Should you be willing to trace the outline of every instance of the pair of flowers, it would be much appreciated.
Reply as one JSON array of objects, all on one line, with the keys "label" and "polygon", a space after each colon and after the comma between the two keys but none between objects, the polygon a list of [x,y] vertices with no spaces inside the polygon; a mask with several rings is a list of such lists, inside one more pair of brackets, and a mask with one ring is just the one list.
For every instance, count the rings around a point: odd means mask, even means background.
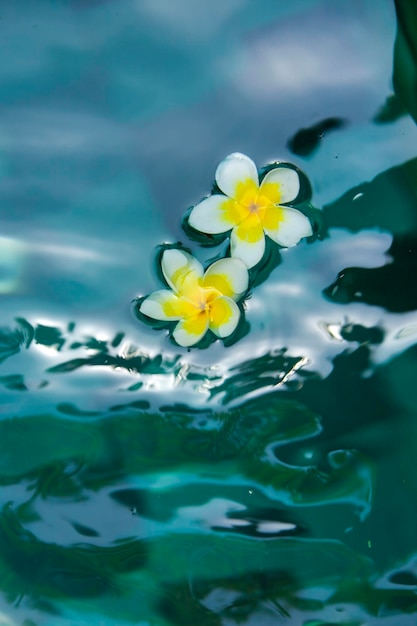
[{"label": "pair of flowers", "polygon": [[198,260],[182,249],[172,248],[164,250],[161,259],[162,273],[169,288],[153,292],[140,303],[139,312],[146,317],[165,322],[177,322],[171,336],[179,346],[189,347],[198,343],[210,331],[220,338],[227,338],[235,331],[241,316],[241,309],[237,304],[247,292],[249,285],[249,270],[257,266],[265,254],[265,235],[281,246],[288,247],[295,245],[303,238],[313,235],[310,221],[302,212],[288,205],[295,202],[300,194],[300,178],[296,170],[284,165],[276,164],[260,179],[255,163],[248,156],[233,152],[218,165],[215,176],[217,190],[193,207],[188,217],[188,224],[192,230],[209,235],[216,235],[230,232],[230,257],[220,259],[209,266],[206,271]]}]

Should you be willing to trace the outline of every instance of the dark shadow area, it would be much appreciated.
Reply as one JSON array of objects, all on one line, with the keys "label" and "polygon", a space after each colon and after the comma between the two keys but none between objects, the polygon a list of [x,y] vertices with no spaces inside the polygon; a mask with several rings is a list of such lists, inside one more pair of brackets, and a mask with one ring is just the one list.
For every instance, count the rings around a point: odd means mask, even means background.
[{"label": "dark shadow area", "polygon": [[386,124],[396,122],[398,119],[407,114],[405,107],[399,98],[394,94],[390,94],[386,99],[384,103],[377,112],[372,120],[377,124]]},{"label": "dark shadow area", "polygon": [[417,120],[417,6],[414,0],[395,0],[395,5],[397,17],[397,34],[394,49],[394,61],[393,82],[396,95],[416,122]]},{"label": "dark shadow area", "polygon": [[414,159],[381,173],[369,182],[365,182],[349,190],[340,198],[324,207],[325,222],[326,228],[339,227],[346,228],[354,232],[370,228],[378,228],[389,231],[395,235],[417,233],[417,159]]},{"label": "dark shadow area", "polygon": [[344,269],[339,273],[334,283],[325,289],[323,293],[330,301],[342,304],[348,304],[352,302],[359,302],[374,306],[378,306],[390,312],[401,313],[417,309],[417,284],[415,280],[417,273],[417,238],[415,235],[395,237],[392,244],[387,253],[393,260],[380,268],[368,268],[352,267]]},{"label": "dark shadow area", "polygon": [[340,129],[346,126],[347,122],[343,118],[335,117],[327,118],[307,128],[303,128],[296,132],[294,136],[290,138],[287,144],[290,151],[298,156],[309,156],[317,150],[321,142],[329,132]]}]

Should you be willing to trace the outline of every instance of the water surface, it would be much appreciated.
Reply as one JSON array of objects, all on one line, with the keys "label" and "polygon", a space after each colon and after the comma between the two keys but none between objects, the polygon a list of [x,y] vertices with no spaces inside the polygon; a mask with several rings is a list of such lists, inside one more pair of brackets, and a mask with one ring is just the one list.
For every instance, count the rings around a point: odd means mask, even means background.
[{"label": "water surface", "polygon": [[[236,625],[414,625],[417,608],[416,457],[417,290],[416,129],[403,81],[392,85],[396,16],[392,2],[298,0],[292,3],[240,0],[201,2],[161,0],[20,2],[1,7],[0,236],[1,331],[0,336],[0,580],[1,623],[9,626]],[[181,226],[183,213],[210,191],[216,165],[233,150],[247,154],[261,166],[278,159],[296,164],[311,180],[314,205],[324,211],[319,239],[281,252],[278,265],[246,302],[246,331],[237,343],[187,351],[172,344],[166,332],[153,330],[137,321],[132,301],[156,289],[155,247],[164,242],[189,244]],[[210,259],[220,250],[190,244],[200,259]]]}]

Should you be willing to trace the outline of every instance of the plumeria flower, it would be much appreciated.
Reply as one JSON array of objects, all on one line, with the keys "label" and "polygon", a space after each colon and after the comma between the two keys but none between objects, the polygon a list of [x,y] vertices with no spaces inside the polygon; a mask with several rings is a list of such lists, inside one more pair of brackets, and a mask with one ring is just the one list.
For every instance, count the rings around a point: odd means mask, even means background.
[{"label": "plumeria flower", "polygon": [[166,249],[161,257],[161,268],[166,281],[171,289],[164,289],[153,292],[141,303],[140,312],[153,319],[165,321],[178,321],[173,332],[173,337],[178,344],[185,347],[192,346],[201,340],[210,329],[219,338],[228,337],[236,329],[241,313],[236,303],[248,289],[248,272],[246,266],[238,259],[225,258],[215,262],[204,272],[202,264],[185,251],[178,249]]},{"label": "plumeria flower", "polygon": [[297,198],[300,188],[299,176],[296,171],[287,167],[279,166],[269,171],[260,184],[256,164],[248,157],[239,153],[233,153],[225,158],[218,166],[215,177],[218,186],[223,194],[214,194],[200,202],[192,210],[189,217],[189,224],[194,229],[207,234],[219,234],[231,230],[230,244],[232,257],[241,259],[249,269],[254,266],[262,259],[265,249],[265,234],[281,246],[288,247],[295,245],[303,238],[313,235],[309,219],[302,213],[294,208],[281,205],[292,202]]}]

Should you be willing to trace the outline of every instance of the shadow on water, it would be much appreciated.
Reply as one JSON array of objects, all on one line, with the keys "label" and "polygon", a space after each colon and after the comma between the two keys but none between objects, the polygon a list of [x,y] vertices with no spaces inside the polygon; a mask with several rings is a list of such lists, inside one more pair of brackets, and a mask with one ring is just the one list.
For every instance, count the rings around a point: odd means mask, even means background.
[{"label": "shadow on water", "polygon": [[380,307],[388,311],[399,312],[414,311],[417,307],[417,289],[413,289],[413,279],[417,271],[417,235],[399,236],[395,237],[392,244],[387,253],[393,261],[379,268],[366,268],[354,267],[344,268],[339,274],[335,282],[324,290],[324,294],[333,302],[347,304],[351,302],[361,302],[374,306]]},{"label": "shadow on water", "polygon": [[395,0],[395,5],[397,17],[397,32],[394,50],[394,62],[393,81],[395,90],[401,102],[416,122],[417,120],[417,13],[416,5],[412,0]]},{"label": "shadow on water", "polygon": [[288,146],[292,153],[301,156],[308,156],[318,149],[320,143],[328,132],[345,127],[346,121],[340,118],[335,117],[333,118],[327,118],[308,128],[300,129],[288,142]]},{"label": "shadow on water", "polygon": [[327,228],[342,227],[354,232],[369,228],[377,228],[390,231],[394,236],[417,233],[417,212],[416,208],[417,192],[415,181],[417,177],[417,159],[413,159],[402,164],[392,168],[376,176],[372,181],[363,183],[349,190],[340,198],[324,207]]}]

